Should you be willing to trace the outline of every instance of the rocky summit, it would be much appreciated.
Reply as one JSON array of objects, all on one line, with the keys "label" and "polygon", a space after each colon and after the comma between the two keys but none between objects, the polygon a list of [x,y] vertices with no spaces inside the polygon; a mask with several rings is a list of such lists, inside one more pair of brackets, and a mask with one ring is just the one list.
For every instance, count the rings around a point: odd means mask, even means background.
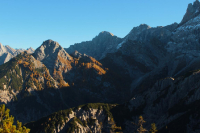
[{"label": "rocky summit", "polygon": [[[26,127],[30,128],[32,133],[47,133],[51,132],[58,133],[69,132],[67,133],[90,132],[100,133],[103,132],[110,133],[117,132],[124,133],[139,132],[178,133],[196,133],[200,132],[200,126],[199,121],[200,113],[200,84],[199,80],[200,76],[200,16],[199,12],[200,6],[200,2],[196,0],[193,4],[189,4],[181,23],[175,23],[164,26],[152,27],[146,24],[142,24],[132,28],[124,38],[120,38],[107,31],[101,32],[90,41],[83,42],[72,45],[68,48],[63,48],[58,42],[51,40],[46,40],[31,54],[27,51],[34,51],[30,49],[19,54],[0,66],[0,102],[10,109],[10,114],[23,123]],[[7,46],[0,45],[2,58],[6,58],[10,52],[11,55],[16,51]]]},{"label": "rocky summit", "polygon": [[106,31],[102,31],[95,37],[90,41],[80,42],[82,43],[77,43],[73,45],[72,44],[69,48],[65,48],[66,52],[68,52],[70,54],[74,52],[76,50],[83,54],[85,53],[86,54],[93,57],[98,60],[103,58],[105,57],[107,53],[112,53],[117,51],[117,46],[121,41],[122,43],[122,39],[116,36],[111,33]]},{"label": "rocky summit", "polygon": [[188,4],[188,7],[186,12],[180,24],[181,25],[188,21],[189,20],[197,16],[198,14],[199,16],[200,10],[199,6],[200,8],[200,2],[197,0],[192,4],[193,3]]}]

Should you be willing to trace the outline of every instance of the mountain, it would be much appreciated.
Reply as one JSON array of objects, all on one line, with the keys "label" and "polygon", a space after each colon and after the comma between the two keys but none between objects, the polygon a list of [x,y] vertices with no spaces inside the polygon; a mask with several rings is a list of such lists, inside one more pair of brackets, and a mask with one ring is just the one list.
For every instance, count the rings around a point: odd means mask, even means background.
[{"label": "mountain", "polygon": [[39,48],[37,48],[33,54],[30,54],[26,51],[19,54],[6,63],[0,66],[0,99],[1,103],[5,103],[7,107],[11,110],[11,114],[17,119],[23,123],[37,120],[42,117],[63,109],[69,108],[83,104],[96,102],[115,103],[121,103],[131,98],[129,87],[131,82],[126,78],[122,79],[119,75],[109,70],[94,58],[85,54],[83,55],[77,51],[70,55],[56,42],[52,40],[45,40]]},{"label": "mountain", "polygon": [[190,4],[180,24],[175,23],[165,26],[151,27],[146,24],[142,24],[132,29],[125,37],[121,39],[108,32],[103,32],[90,41],[74,45],[67,49],[62,48],[59,43],[52,40],[45,40],[40,47],[36,49],[34,53],[30,54],[23,52],[6,63],[0,66],[0,101],[11,109],[11,114],[19,120],[23,122],[31,122],[24,124],[34,132],[128,132],[137,132],[138,128],[137,124],[141,114],[147,123],[142,126],[149,130],[152,123],[155,123],[159,132],[163,133],[174,132],[199,132],[199,110],[199,101],[200,97],[199,88],[200,60],[199,56],[200,50],[199,32],[200,14],[193,11],[199,9],[200,5],[198,0]]},{"label": "mountain", "polygon": [[[161,27],[157,27],[153,28],[145,24],[133,28],[130,32],[118,46],[119,48],[117,52],[108,54],[101,61],[103,65],[109,68],[109,66],[114,66],[119,67],[118,70],[122,70],[126,64],[125,70],[130,72],[126,73],[132,77],[132,85],[131,90],[138,90],[142,88],[147,89],[151,86],[158,80],[167,77],[177,77],[185,74],[186,72],[194,70],[199,68],[199,43],[200,45],[199,36],[199,15],[195,16],[183,24],[179,24],[175,23],[167,26]],[[195,6],[200,2],[195,1],[191,7],[199,8]],[[129,64],[133,62],[137,62],[134,64]],[[186,19],[184,15],[183,20]]]},{"label": "mountain", "polygon": [[[90,97],[92,97],[96,96],[95,99],[99,102],[116,102],[125,101],[121,99],[127,99],[128,101],[127,96],[124,95],[126,94],[128,95],[129,90],[127,90],[128,86],[130,85],[130,81],[126,78],[122,79],[119,77],[121,76],[114,73],[106,68],[99,62],[94,58],[85,54],[82,55],[82,54],[77,51],[76,51],[70,55],[61,47],[58,43],[51,40],[47,40],[37,49],[33,55],[37,60],[39,60],[45,64],[49,70],[53,78],[59,82],[65,84],[67,83],[72,85],[73,89],[77,89],[79,93],[80,92],[84,94],[91,95]],[[110,93],[112,92],[114,94],[110,95]],[[120,89],[124,88],[124,90],[123,91]],[[111,96],[109,98],[108,95],[109,95]],[[119,83],[120,78],[121,80]],[[106,99],[104,98],[107,97]]]},{"label": "mountain", "polygon": [[69,48],[65,48],[66,52],[68,52],[70,54],[74,52],[76,50],[83,54],[86,54],[93,57],[98,60],[104,58],[107,53],[112,53],[117,51],[117,46],[122,40],[122,39],[116,36],[111,33],[106,31],[103,31],[99,33],[98,36],[97,36],[90,41],[83,42],[74,44],[75,45],[70,45],[70,47]]},{"label": "mountain", "polygon": [[120,105],[114,104],[102,104],[96,103],[83,105],[73,108],[67,110],[63,110],[56,112],[41,119],[35,122],[27,123],[25,126],[32,129],[31,133],[32,132],[36,133],[39,132],[51,132],[53,131],[57,133],[60,132],[86,132],[90,131],[95,132],[130,132],[137,131],[138,127],[137,125],[139,116],[142,115],[145,121],[144,128],[149,130],[151,123],[156,123],[157,128],[159,129],[158,133],[166,133],[170,132],[174,133],[181,132],[199,132],[199,111],[200,107],[199,102],[200,97],[199,93],[200,89],[199,84],[200,70],[197,70],[180,77],[176,78],[169,77],[158,81],[152,87],[145,91],[141,93],[136,95],[128,102]]},{"label": "mountain", "polygon": [[102,104],[96,103],[79,106],[74,108],[57,112],[43,118],[35,122],[27,123],[26,126],[32,129],[34,133],[41,132],[67,132],[65,131],[72,132],[86,132],[90,131],[95,132],[115,132],[120,131],[127,132],[137,131],[138,126],[133,124],[138,122],[139,117],[141,114],[147,123],[143,126],[147,129],[151,129],[150,128],[151,123],[156,123],[157,128],[159,129],[158,133],[166,133],[170,132],[174,133],[179,132],[199,132],[199,118],[200,114],[199,112],[200,106],[199,101],[200,97],[199,93],[200,89],[198,80],[200,76],[200,70],[198,70],[186,74],[186,75],[176,78],[169,77],[158,81],[152,87],[145,91],[141,93],[136,95],[128,102],[120,105],[114,104]]},{"label": "mountain", "polygon": [[[74,132],[91,130],[93,132],[101,132],[98,127],[102,127],[101,129],[108,132],[113,132],[104,128],[107,127],[113,127],[113,129],[120,129],[125,132],[137,131],[137,127],[132,124],[132,122],[137,123],[139,116],[142,115],[147,122],[145,126],[149,130],[151,123],[155,122],[159,132],[199,132],[199,90],[199,76],[200,60],[199,55],[200,51],[199,30],[200,17],[197,10],[200,7],[198,0],[191,4],[189,4],[187,11],[180,24],[175,23],[167,26],[161,27],[161,26],[153,28],[145,24],[133,28],[128,35],[123,38],[121,42],[115,45],[115,52],[109,52],[98,61],[111,72],[118,75],[122,79],[126,78],[130,80],[131,86],[127,87],[131,90],[132,99],[125,103],[124,104],[116,105],[110,110],[108,114],[104,114],[104,123],[99,115],[101,111],[105,112],[109,109],[98,109],[96,113],[91,111],[99,107],[90,106],[86,108],[72,108],[72,112],[68,112],[65,116],[67,120],[63,122],[58,121],[54,121],[51,129],[44,125],[40,126],[42,123],[49,122],[49,118],[62,113],[62,111],[51,115],[33,123],[28,124],[30,127],[36,124],[38,125],[32,129],[42,129],[39,131],[47,131],[64,132],[73,129]],[[94,126],[91,126],[87,120],[88,116],[84,114],[91,114],[91,118],[94,118]],[[77,58],[81,58],[84,55],[75,51],[74,54]],[[113,120],[109,119],[110,114],[112,114]],[[100,126],[101,121],[104,126]],[[84,53],[86,50],[80,53]]]},{"label": "mountain", "polygon": [[181,25],[185,23],[191,19],[195,17],[200,14],[200,7],[199,9],[200,5],[200,2],[197,0],[192,4],[192,3],[189,4],[186,12],[180,24]]},{"label": "mountain", "polygon": [[34,53],[35,50],[31,47],[29,48],[28,48],[25,50],[29,53]]},{"label": "mountain", "polygon": [[49,69],[51,74],[53,74],[54,70],[59,70],[64,69],[64,72],[66,72],[70,70],[71,68],[71,63],[75,62],[74,61],[72,57],[56,42],[52,40],[48,40],[44,42],[43,43],[40,47],[35,50],[34,54],[33,54],[36,59],[43,62],[48,68]]},{"label": "mountain", "polygon": [[[24,49],[14,49],[9,46],[8,45],[4,46],[0,43],[0,65],[5,63],[9,61],[9,60],[17,55],[22,52],[25,51]],[[33,53],[34,51],[34,49],[32,48],[28,49],[27,50],[29,53]]]}]

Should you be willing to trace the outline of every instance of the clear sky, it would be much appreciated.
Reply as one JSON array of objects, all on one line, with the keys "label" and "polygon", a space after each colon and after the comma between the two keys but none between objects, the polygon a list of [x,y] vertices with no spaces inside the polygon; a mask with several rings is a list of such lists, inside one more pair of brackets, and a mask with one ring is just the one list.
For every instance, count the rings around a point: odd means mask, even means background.
[{"label": "clear sky", "polygon": [[62,47],[66,48],[73,44],[91,40],[102,31],[108,31],[119,37],[123,37],[129,33],[132,28],[145,23],[152,27],[160,26],[164,26],[181,21],[189,3],[192,3],[196,0],[126,0],[0,0],[0,42],[4,45],[8,45],[14,48],[27,48],[32,47],[35,49],[41,45],[44,40],[51,39],[58,42]]}]

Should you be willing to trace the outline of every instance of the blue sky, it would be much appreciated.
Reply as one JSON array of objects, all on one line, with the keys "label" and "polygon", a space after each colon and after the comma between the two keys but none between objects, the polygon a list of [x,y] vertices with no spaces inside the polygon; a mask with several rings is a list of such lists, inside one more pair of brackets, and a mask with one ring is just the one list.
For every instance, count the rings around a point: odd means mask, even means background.
[{"label": "blue sky", "polygon": [[132,28],[145,23],[152,27],[169,25],[170,24],[181,21],[189,3],[192,3],[196,0],[166,0],[168,1],[160,0],[91,0],[0,0],[0,42],[4,45],[8,45],[14,48],[27,48],[32,47],[35,49],[41,45],[44,40],[51,39],[58,42],[62,47],[66,48],[75,43],[91,40],[102,31],[108,31],[119,37],[123,37],[129,33]]}]

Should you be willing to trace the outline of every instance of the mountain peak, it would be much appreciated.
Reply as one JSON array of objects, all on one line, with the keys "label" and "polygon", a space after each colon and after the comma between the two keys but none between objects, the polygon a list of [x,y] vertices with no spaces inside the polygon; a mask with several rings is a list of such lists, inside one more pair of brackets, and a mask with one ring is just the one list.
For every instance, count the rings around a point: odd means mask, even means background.
[{"label": "mountain peak", "polygon": [[149,25],[145,24],[140,24],[139,27],[140,28],[150,29],[151,27]]},{"label": "mountain peak", "polygon": [[33,51],[35,50],[31,47],[26,49],[29,50],[33,50]]},{"label": "mountain peak", "polygon": [[181,25],[193,18],[197,16],[200,12],[200,4],[199,0],[195,0],[197,1],[193,2],[193,5],[192,3],[188,4],[188,7],[186,12],[180,24]]},{"label": "mountain peak", "polygon": [[28,47],[26,51],[29,53],[34,53],[35,50],[31,47],[29,49]]},{"label": "mountain peak", "polygon": [[4,47],[1,42],[0,44],[0,48]]},{"label": "mountain peak", "polygon": [[113,36],[115,35],[107,31],[103,31],[101,32],[100,32],[98,36],[101,35],[109,35]]},{"label": "mountain peak", "polygon": [[7,51],[4,45],[0,43],[0,54],[3,53],[7,52]]},{"label": "mountain peak", "polygon": [[197,7],[200,6],[200,4],[199,0],[196,0],[193,4],[193,6]]},{"label": "mountain peak", "polygon": [[45,41],[44,41],[42,45],[50,45],[48,46],[53,45],[57,45],[58,47],[59,43],[50,39],[49,39]]},{"label": "mountain peak", "polygon": [[41,46],[36,49],[34,53],[35,54],[35,58],[40,60],[41,62],[45,57],[46,59],[47,54],[48,56],[50,55],[54,55],[52,54],[59,53],[57,52],[63,48],[59,45],[59,43],[50,39],[45,41],[44,41]]}]

